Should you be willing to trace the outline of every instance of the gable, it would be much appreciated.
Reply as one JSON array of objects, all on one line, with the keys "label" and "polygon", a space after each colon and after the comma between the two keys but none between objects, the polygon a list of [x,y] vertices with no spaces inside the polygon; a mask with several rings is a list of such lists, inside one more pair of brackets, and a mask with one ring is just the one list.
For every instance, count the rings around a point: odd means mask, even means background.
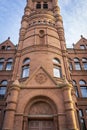
[{"label": "gable", "polygon": [[31,88],[29,87],[33,88],[37,87],[40,88],[44,87],[44,88],[48,87],[52,87],[57,85],[57,84],[54,80],[43,67],[39,67],[31,76],[31,77],[28,78],[27,81],[26,80],[23,84],[24,87],[28,87]]},{"label": "gable", "polygon": [[82,35],[81,38],[74,46],[74,49],[81,49],[81,47],[84,47],[86,50],[87,46],[87,39],[85,39]]},{"label": "gable", "polygon": [[6,50],[15,49],[15,48],[14,44],[10,41],[10,38],[7,39],[7,40],[0,44],[0,50]]}]

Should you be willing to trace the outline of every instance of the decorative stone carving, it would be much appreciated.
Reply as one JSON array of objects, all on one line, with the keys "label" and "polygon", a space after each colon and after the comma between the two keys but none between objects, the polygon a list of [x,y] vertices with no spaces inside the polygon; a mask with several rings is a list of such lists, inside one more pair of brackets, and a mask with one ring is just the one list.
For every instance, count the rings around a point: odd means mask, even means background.
[{"label": "decorative stone carving", "polygon": [[42,101],[38,102],[37,102],[31,106],[29,114],[30,113],[31,115],[35,115],[42,114],[40,115],[48,114],[52,114],[53,112],[49,104],[48,104],[44,102],[40,102]]},{"label": "decorative stone carving", "polygon": [[46,82],[47,80],[47,78],[45,74],[43,73],[38,73],[35,77],[36,82],[40,84],[42,84]]},{"label": "decorative stone carving", "polygon": [[45,33],[44,30],[40,30],[39,32],[39,36],[42,37],[44,37]]}]

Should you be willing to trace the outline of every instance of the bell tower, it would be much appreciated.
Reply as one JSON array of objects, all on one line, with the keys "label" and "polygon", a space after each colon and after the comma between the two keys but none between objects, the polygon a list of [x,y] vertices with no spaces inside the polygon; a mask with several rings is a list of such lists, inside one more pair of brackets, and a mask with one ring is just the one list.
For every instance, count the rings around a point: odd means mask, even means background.
[{"label": "bell tower", "polygon": [[[19,40],[18,51],[18,55],[23,55],[19,58],[20,57],[16,58],[16,68],[18,68],[17,71],[15,69],[13,80],[17,78],[15,77],[21,77],[21,66],[18,65],[23,63],[23,60],[28,54],[31,60],[30,65],[29,74],[30,76],[32,72],[33,73],[38,66],[44,66],[51,75],[53,77],[63,78],[63,76],[67,78],[68,81],[70,81],[70,76],[67,62],[66,53],[65,40],[64,35],[64,31],[62,18],[60,14],[60,10],[58,6],[57,0],[46,0],[48,1],[43,0],[37,1],[39,0],[27,0],[27,4],[24,11],[24,16],[22,17],[20,33]],[[54,62],[61,62],[57,64],[59,64],[59,69],[57,66],[54,70],[56,72],[53,72],[53,65],[54,66],[56,66]],[[59,73],[58,76],[57,75],[56,77],[57,73]],[[26,55],[25,53],[26,51]],[[24,51],[21,51],[22,50]],[[54,73],[56,74],[53,74]]]},{"label": "bell tower", "polygon": [[[19,42],[15,60],[14,70],[13,72],[12,83],[9,87],[7,99],[7,103],[5,117],[3,126],[3,130],[29,130],[36,129],[43,130],[41,129],[51,130],[55,129],[56,130],[79,130],[78,117],[77,118],[76,106],[77,100],[71,82],[69,67],[68,62],[65,41],[63,23],[62,18],[60,14],[60,9],[57,0],[27,0],[26,6],[24,10],[24,14],[22,18],[20,31],[19,38]],[[9,118],[9,124],[8,121],[8,116]],[[11,119],[12,116],[12,121]]]}]

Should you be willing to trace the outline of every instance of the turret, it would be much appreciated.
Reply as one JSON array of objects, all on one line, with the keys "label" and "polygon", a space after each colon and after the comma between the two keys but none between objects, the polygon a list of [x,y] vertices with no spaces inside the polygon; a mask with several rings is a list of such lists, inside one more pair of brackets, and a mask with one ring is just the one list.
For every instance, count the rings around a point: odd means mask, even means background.
[{"label": "turret", "polygon": [[[29,66],[29,76],[33,73],[38,66],[44,66],[51,75],[52,77],[62,79],[64,75],[69,81],[70,79],[69,68],[67,62],[67,55],[66,51],[65,42],[64,31],[62,18],[60,14],[60,10],[58,4],[56,0],[55,1],[49,0],[45,1],[43,0],[37,1],[39,0],[28,0],[25,8],[24,15],[22,18],[20,33],[19,39],[19,43],[17,56],[15,64],[15,68],[16,67],[18,66],[18,70],[14,72],[14,75],[13,80],[17,75],[20,79],[21,78],[23,66],[25,64],[23,63],[26,58],[29,58],[30,61]],[[54,60],[56,59],[58,61],[55,61],[60,63],[55,64]],[[68,70],[68,74],[66,73]],[[61,74],[56,74],[59,73]],[[20,67],[19,65],[20,63]]]}]

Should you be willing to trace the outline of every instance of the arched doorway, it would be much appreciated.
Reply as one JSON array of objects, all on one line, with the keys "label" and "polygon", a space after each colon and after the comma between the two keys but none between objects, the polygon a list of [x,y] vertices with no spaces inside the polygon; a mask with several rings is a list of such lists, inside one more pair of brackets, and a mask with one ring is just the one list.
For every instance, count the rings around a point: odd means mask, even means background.
[{"label": "arched doorway", "polygon": [[25,123],[24,121],[24,126],[23,130],[58,130],[58,122],[57,111],[53,102],[49,99],[45,97],[35,97],[37,98],[33,99],[26,109],[25,112],[26,113],[24,119]]},{"label": "arched doorway", "polygon": [[40,119],[38,120],[30,120],[29,125],[29,130],[53,130],[54,129],[53,120],[48,120],[44,119],[46,120],[41,119],[43,120]]}]

